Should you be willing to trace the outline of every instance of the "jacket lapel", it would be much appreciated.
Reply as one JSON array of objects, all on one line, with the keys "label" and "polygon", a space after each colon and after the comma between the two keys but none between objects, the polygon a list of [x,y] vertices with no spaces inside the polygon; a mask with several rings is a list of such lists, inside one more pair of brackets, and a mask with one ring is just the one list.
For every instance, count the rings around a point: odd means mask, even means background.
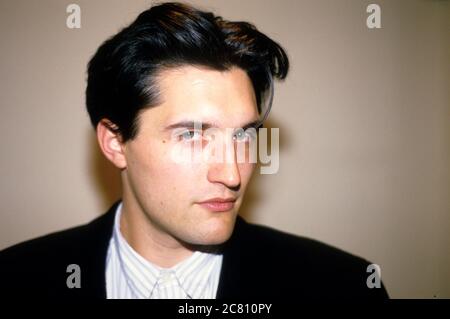
[{"label": "jacket lapel", "polygon": [[217,299],[226,299],[238,297],[242,291],[243,283],[241,276],[243,264],[242,263],[242,243],[244,243],[242,236],[246,235],[245,229],[246,223],[242,217],[238,215],[233,233],[229,240],[224,244],[222,265],[218,289],[216,296]]},{"label": "jacket lapel", "polygon": [[82,276],[82,289],[84,297],[106,299],[106,278],[105,274],[107,253],[113,229],[115,213],[120,200],[115,203],[112,206],[105,214],[88,224],[88,233],[83,244],[86,252],[84,261],[86,271],[83,271]]}]

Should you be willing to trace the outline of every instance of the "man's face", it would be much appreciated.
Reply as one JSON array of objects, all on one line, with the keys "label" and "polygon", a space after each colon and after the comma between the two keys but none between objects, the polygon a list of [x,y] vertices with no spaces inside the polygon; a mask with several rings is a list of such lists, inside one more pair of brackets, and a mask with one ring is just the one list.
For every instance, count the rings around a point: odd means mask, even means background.
[{"label": "man's face", "polygon": [[[247,142],[231,134],[245,125],[257,121],[259,117],[253,88],[249,78],[242,69],[234,68],[223,72],[190,66],[185,66],[163,71],[160,75],[158,83],[160,89],[162,104],[142,112],[139,118],[139,133],[135,139],[125,144],[126,169],[122,171],[124,182],[124,198],[140,210],[155,229],[181,242],[197,245],[212,245],[222,243],[228,239],[232,232],[237,214],[255,165],[249,161],[236,161],[236,144]],[[195,140],[200,141],[201,149],[205,150],[201,161],[188,161],[180,162],[174,160],[174,151],[194,149]],[[202,123],[204,129],[209,125],[216,128],[214,141],[209,141],[202,138],[202,132],[180,123],[193,122]],[[214,198],[235,199],[232,208],[199,204]],[[217,151],[221,146],[224,154],[231,155],[232,161],[211,160],[214,148],[208,148],[213,142]]]}]

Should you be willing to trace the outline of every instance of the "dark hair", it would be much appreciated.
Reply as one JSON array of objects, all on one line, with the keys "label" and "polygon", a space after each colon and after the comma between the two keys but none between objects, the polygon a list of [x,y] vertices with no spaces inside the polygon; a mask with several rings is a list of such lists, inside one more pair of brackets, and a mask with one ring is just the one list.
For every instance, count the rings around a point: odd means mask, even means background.
[{"label": "dark hair", "polygon": [[158,87],[156,82],[157,76],[163,69],[186,65],[197,65],[221,71],[229,69],[233,66],[241,67],[248,74],[254,88],[258,108],[261,113],[261,104],[271,84],[272,78],[284,79],[287,75],[289,63],[286,53],[281,46],[259,31],[252,24],[245,22],[231,22],[211,13],[198,10],[189,5],[178,3],[165,3],[153,7],[141,13],[133,23],[103,43],[89,62],[86,95],[86,105],[94,129],[100,120],[106,118],[114,125],[109,128],[120,134],[123,142],[134,138],[138,131],[138,117],[140,111],[159,104]]}]

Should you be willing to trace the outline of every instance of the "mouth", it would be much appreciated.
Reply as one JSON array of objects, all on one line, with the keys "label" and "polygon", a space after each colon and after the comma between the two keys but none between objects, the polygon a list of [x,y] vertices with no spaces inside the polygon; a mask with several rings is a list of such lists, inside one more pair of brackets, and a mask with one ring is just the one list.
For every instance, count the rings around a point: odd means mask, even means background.
[{"label": "mouth", "polygon": [[201,206],[211,211],[216,212],[222,212],[229,211],[233,208],[235,204],[236,198],[214,198],[201,202],[197,203]]}]

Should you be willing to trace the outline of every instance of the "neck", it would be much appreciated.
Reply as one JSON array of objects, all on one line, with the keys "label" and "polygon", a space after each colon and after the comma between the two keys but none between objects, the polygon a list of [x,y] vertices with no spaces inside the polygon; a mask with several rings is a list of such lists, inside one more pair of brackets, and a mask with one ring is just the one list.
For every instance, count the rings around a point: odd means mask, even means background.
[{"label": "neck", "polygon": [[137,253],[150,262],[162,268],[170,268],[186,259],[193,254],[193,250],[165,232],[151,221],[139,207],[134,207],[125,200],[122,205],[122,211],[120,221],[120,230],[122,235],[128,243]]}]

